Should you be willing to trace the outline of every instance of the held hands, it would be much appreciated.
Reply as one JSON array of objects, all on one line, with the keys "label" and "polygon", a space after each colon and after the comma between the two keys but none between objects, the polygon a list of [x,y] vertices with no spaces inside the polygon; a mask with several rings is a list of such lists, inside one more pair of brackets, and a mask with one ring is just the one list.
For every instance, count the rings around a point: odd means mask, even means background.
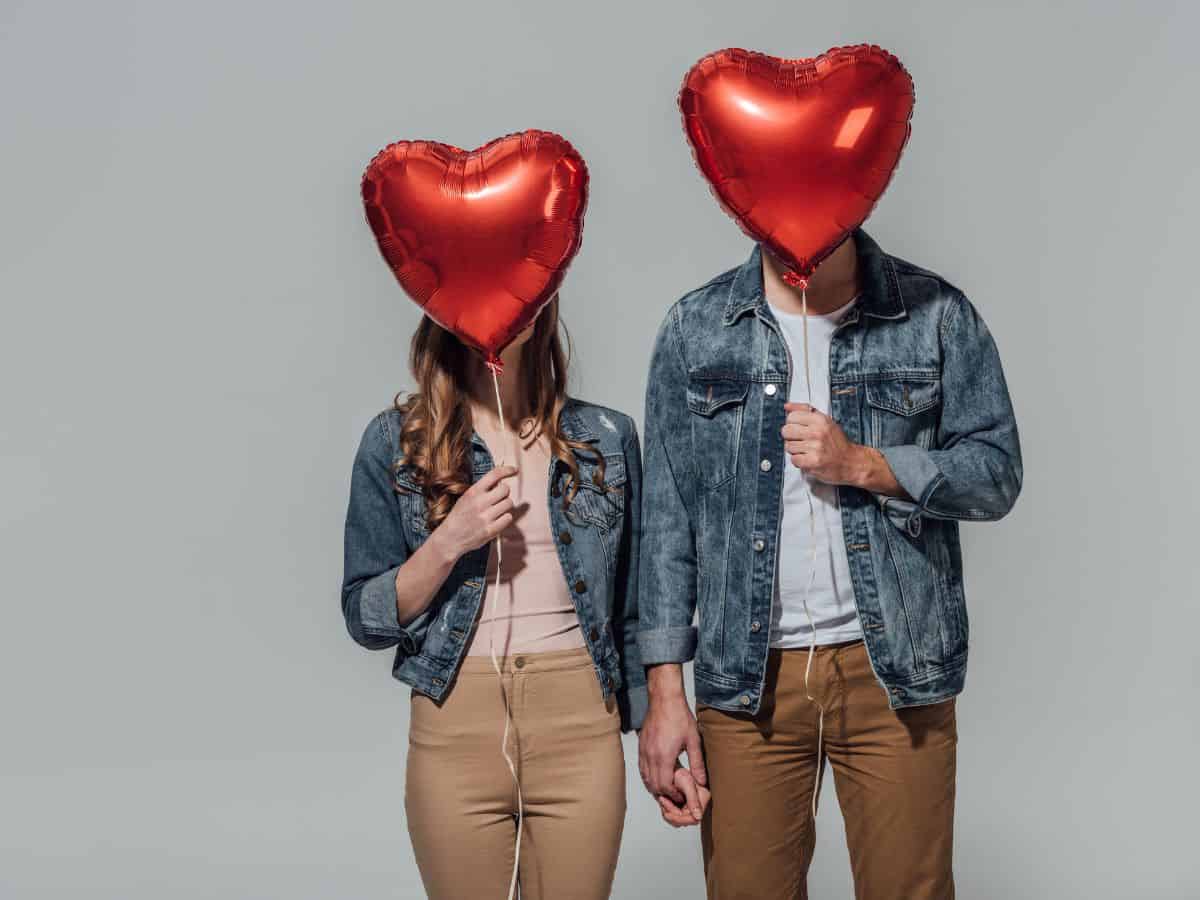
[{"label": "held hands", "polygon": [[477,481],[459,498],[446,518],[434,531],[429,540],[437,541],[448,557],[456,560],[466,553],[484,545],[501,533],[514,519],[514,502],[510,496],[510,487],[505,481],[518,473],[517,467],[504,465],[494,468]]},{"label": "held hands", "polygon": [[[639,736],[639,770],[646,789],[658,801],[664,820],[676,828],[700,823],[710,798],[700,737],[696,722],[683,691],[681,674],[679,665],[669,664],[652,667],[649,671],[651,692],[649,708]],[[689,768],[683,767],[679,761],[680,752],[686,752]]]},{"label": "held hands", "polygon": [[704,813],[710,802],[711,794],[708,788],[697,784],[691,771],[677,762],[674,774],[674,787],[684,795],[683,804],[677,804],[666,796],[658,795],[658,800],[663,820],[675,828],[693,826],[700,823]]},{"label": "held hands", "polygon": [[788,402],[784,407],[787,412],[786,424],[781,429],[785,450],[794,465],[822,482],[833,485],[852,485],[861,486],[872,463],[867,448],[851,442],[842,429],[832,418],[807,404]]}]

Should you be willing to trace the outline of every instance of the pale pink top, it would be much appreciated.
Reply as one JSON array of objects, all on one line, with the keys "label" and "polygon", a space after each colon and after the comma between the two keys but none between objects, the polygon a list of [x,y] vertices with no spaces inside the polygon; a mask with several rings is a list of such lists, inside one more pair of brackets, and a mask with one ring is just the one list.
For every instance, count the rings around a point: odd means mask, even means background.
[{"label": "pale pink top", "polygon": [[494,646],[497,657],[523,652],[546,652],[584,647],[580,623],[561,567],[548,511],[550,458],[549,443],[543,436],[536,440],[520,439],[510,432],[497,433],[478,421],[475,427],[488,446],[495,463],[518,466],[518,474],[506,480],[515,503],[514,522],[502,534],[502,558],[499,587],[495,586],[497,554],[493,540],[487,568],[487,582],[479,622],[467,655],[489,655],[489,636],[494,629]]}]

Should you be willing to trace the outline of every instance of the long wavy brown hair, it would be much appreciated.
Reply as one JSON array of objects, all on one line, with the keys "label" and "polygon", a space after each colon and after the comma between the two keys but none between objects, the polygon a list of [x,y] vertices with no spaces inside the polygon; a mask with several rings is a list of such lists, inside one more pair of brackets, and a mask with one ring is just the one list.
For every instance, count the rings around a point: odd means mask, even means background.
[{"label": "long wavy brown hair", "polygon": [[[426,316],[413,334],[410,351],[410,367],[417,388],[405,397],[398,393],[394,404],[403,416],[400,438],[402,466],[409,467],[414,481],[420,485],[425,501],[428,527],[432,530],[440,524],[472,482],[471,441],[474,428],[468,397],[482,362],[476,353]],[[604,457],[589,444],[567,438],[561,431],[560,416],[567,399],[566,389],[570,341],[564,346],[560,333],[557,296],[538,314],[531,337],[521,346],[520,385],[523,407],[529,417],[521,427],[521,439],[543,434],[548,438],[551,454],[565,465],[570,475],[563,496],[563,509],[568,509],[581,483],[575,450],[593,456],[598,463],[594,482],[603,488]]]}]

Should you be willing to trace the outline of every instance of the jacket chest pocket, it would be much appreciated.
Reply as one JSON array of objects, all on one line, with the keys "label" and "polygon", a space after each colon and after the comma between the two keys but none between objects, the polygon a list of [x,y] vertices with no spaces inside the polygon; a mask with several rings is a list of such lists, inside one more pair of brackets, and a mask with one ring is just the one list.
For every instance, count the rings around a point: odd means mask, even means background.
[{"label": "jacket chest pocket", "polygon": [[694,377],[689,379],[687,397],[699,477],[706,488],[716,488],[735,476],[749,381],[730,379],[707,379]]},{"label": "jacket chest pocket", "polygon": [[572,518],[579,519],[608,531],[618,527],[624,517],[627,476],[624,457],[620,453],[604,456],[604,473],[601,481],[599,462],[590,457],[578,456],[579,486],[569,508]]},{"label": "jacket chest pocket", "polygon": [[865,395],[870,418],[872,446],[880,447],[916,444],[930,450],[938,425],[942,400],[940,381],[936,376],[916,377],[906,375],[869,381],[865,384]]}]

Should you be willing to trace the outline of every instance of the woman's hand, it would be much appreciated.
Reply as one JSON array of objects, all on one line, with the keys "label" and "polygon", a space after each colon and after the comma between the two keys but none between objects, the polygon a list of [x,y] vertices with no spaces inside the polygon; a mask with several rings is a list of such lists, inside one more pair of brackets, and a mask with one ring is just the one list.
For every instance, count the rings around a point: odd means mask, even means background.
[{"label": "woman's hand", "polygon": [[664,795],[657,796],[663,820],[676,828],[692,826],[700,823],[711,799],[711,794],[707,787],[697,783],[689,769],[680,765],[675,771],[673,784],[676,789],[684,795],[685,803],[677,804]]},{"label": "woman's hand", "polygon": [[430,536],[430,541],[435,541],[450,560],[456,560],[464,554],[482,546],[500,534],[514,519],[514,503],[510,496],[510,487],[505,481],[518,473],[518,468],[505,465],[494,468],[472,485],[457,501],[449,514]]}]

